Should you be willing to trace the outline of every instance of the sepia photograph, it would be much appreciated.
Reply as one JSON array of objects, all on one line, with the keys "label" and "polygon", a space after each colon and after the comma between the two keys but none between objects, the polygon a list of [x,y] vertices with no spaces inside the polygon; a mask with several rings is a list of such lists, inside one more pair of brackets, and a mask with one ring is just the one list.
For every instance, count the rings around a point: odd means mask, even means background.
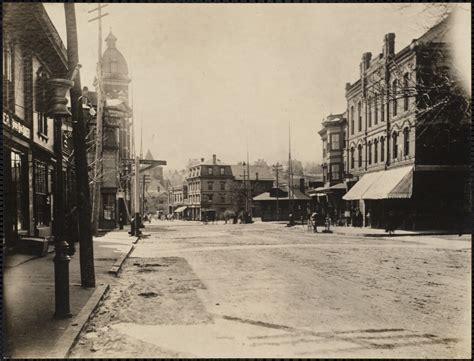
[{"label": "sepia photograph", "polygon": [[2,154],[2,359],[232,358],[351,359],[471,359],[472,185],[471,2],[250,3],[222,2],[6,2],[2,6],[3,91]]}]

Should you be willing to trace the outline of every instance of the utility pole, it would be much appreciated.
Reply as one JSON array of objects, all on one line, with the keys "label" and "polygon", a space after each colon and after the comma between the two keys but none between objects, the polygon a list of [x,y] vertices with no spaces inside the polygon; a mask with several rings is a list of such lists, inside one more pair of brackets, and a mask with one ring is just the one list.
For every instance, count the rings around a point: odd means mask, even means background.
[{"label": "utility pole", "polygon": [[139,237],[140,233],[140,179],[139,175],[140,167],[140,159],[137,155],[135,158],[135,162],[134,193],[134,222],[135,236]]},{"label": "utility pole", "polygon": [[[75,159],[75,171],[78,200],[78,210],[80,250],[80,260],[81,282],[82,287],[95,287],[95,277],[93,247],[93,241],[91,229],[91,209],[86,147],[85,139],[86,137],[85,125],[83,119],[83,111],[82,107],[80,74],[78,72],[73,80],[74,84],[70,90],[71,109],[73,128],[73,139]],[[75,69],[79,62],[76,20],[74,3],[64,3],[67,37],[67,45],[68,69]]]},{"label": "utility pole", "polygon": [[97,8],[92,9],[88,13],[98,11],[98,16],[88,21],[91,22],[98,20],[98,52],[97,75],[98,86],[97,97],[96,137],[96,141],[94,171],[93,194],[92,221],[92,225],[93,233],[97,236],[100,205],[100,183],[99,178],[101,178],[102,168],[102,162],[98,160],[102,157],[102,139],[103,137],[102,132],[103,128],[102,121],[103,117],[102,82],[102,18],[108,15],[108,13],[102,15],[102,8],[108,6],[108,4],[99,4]]},{"label": "utility pole", "polygon": [[274,172],[275,170],[276,176],[276,184],[277,192],[276,203],[276,207],[277,221],[281,220],[280,219],[279,214],[279,172],[282,168],[282,166],[278,161],[273,167]]},{"label": "utility pole", "polygon": [[289,149],[288,170],[288,187],[289,207],[289,214],[293,214],[293,201],[292,203],[293,197],[293,178],[292,180],[293,173],[292,169],[291,148],[291,133],[290,122],[289,125]]}]

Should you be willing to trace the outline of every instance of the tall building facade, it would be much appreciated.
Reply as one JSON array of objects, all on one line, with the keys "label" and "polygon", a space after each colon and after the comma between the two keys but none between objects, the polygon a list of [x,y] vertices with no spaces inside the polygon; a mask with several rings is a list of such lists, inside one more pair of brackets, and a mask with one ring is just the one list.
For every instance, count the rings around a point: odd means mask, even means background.
[{"label": "tall building facade", "polygon": [[55,172],[64,171],[68,184],[65,188],[68,213],[74,196],[72,180],[73,164],[71,156],[71,125],[69,116],[62,119],[63,124],[62,135],[65,143],[63,169],[57,170],[54,152],[54,120],[48,113],[49,104],[48,99],[52,94],[47,84],[50,78],[68,78],[67,53],[59,35],[41,3],[4,3],[3,8],[3,132],[4,196],[4,219],[5,241],[7,248],[16,246],[26,236],[51,237],[54,218],[54,206]]},{"label": "tall building facade", "polygon": [[116,228],[119,221],[125,223],[130,217],[131,198],[130,194],[131,188],[129,173],[131,169],[131,122],[132,110],[129,105],[129,85],[131,81],[126,60],[116,45],[117,39],[111,31],[105,39],[106,47],[102,57],[102,72],[103,114],[102,122],[103,126],[103,136],[101,164],[99,218],[99,229],[111,229]]},{"label": "tall building facade", "polygon": [[456,75],[450,67],[449,37],[450,21],[449,17],[399,51],[395,52],[395,33],[385,34],[382,52],[374,57],[369,53],[363,53],[360,65],[360,78],[355,82],[346,84],[347,116],[346,173],[350,184],[355,184],[343,198],[362,211],[365,225],[368,212],[373,226],[384,226],[388,213],[396,214],[401,228],[447,227],[458,222],[469,210],[470,195],[467,191],[469,182],[469,119],[459,111],[463,96],[456,91]]}]

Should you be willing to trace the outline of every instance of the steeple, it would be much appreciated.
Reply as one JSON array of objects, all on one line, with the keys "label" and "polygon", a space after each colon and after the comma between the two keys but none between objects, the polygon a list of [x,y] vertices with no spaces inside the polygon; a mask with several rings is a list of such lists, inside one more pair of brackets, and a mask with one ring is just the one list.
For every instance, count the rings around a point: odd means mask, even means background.
[{"label": "steeple", "polygon": [[113,34],[110,28],[110,31],[106,39],[105,38],[106,45],[107,43],[107,48],[116,48],[116,43],[117,39]]}]

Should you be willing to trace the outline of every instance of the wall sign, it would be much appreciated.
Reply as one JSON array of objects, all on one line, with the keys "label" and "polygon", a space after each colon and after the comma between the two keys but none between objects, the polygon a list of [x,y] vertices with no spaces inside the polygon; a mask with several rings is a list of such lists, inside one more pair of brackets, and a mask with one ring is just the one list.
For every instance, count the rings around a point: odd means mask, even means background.
[{"label": "wall sign", "polygon": [[28,138],[30,138],[30,129],[14,119],[14,117],[10,114],[3,112],[3,124],[7,125],[8,126],[13,130],[18,133]]}]

